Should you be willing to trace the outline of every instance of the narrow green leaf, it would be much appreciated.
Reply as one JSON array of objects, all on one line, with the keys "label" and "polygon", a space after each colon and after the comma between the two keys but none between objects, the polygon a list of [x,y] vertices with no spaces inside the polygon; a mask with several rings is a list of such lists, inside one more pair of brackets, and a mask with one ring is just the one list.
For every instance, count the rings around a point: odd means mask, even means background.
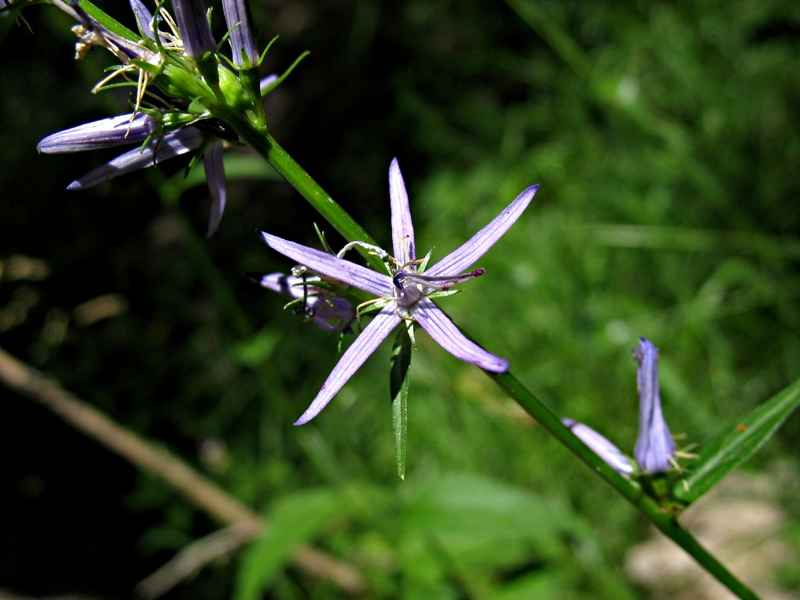
[{"label": "narrow green leaf", "polygon": [[297,546],[313,538],[326,527],[331,520],[347,509],[345,504],[332,490],[317,489],[302,491],[285,498],[277,503],[267,516],[269,525],[255,542],[245,552],[239,569],[234,596],[235,600],[254,600],[262,597],[264,592],[271,584],[281,568],[290,560],[292,553]]},{"label": "narrow green leaf", "polygon": [[140,35],[134,32],[117,21],[93,4],[87,0],[80,0],[78,6],[82,9],[93,19],[105,28],[121,37],[133,42],[137,42],[141,39]]},{"label": "narrow green leaf", "polygon": [[404,480],[405,476],[407,437],[407,405],[412,343],[406,327],[400,326],[392,348],[391,361],[390,387],[392,402],[392,419],[395,441],[397,468],[398,475]]},{"label": "narrow green leaf", "polygon": [[724,431],[705,445],[700,452],[698,458],[687,466],[691,473],[685,480],[677,482],[674,491],[676,498],[688,503],[694,502],[708,491],[731,471],[741,464],[762,447],[789,416],[800,404],[800,378],[792,384],[741,418],[730,428]]}]

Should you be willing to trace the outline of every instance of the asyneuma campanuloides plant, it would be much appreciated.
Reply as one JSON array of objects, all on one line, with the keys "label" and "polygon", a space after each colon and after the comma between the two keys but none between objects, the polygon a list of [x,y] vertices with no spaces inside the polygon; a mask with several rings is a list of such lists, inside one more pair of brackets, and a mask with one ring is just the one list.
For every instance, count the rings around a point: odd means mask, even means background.
[{"label": "asyneuma campanuloides plant", "polygon": [[[640,365],[637,380],[640,396],[640,430],[634,453],[637,467],[610,441],[584,424],[557,417],[510,374],[508,361],[481,347],[447,317],[433,300],[455,292],[452,288],[484,274],[483,268],[467,271],[520,217],[536,195],[536,185],[525,189],[509,206],[465,244],[428,268],[429,257],[418,257],[405,187],[396,160],[390,167],[390,194],[392,214],[392,255],[385,251],[270,137],[260,99],[286,77],[259,78],[261,61],[246,4],[241,0],[223,1],[231,59],[220,54],[203,0],[173,0],[171,14],[160,3],[153,12],[140,0],[129,0],[140,32],[125,28],[85,0],[51,2],[75,18],[78,58],[97,45],[111,51],[121,63],[94,91],[115,87],[115,77],[128,78],[134,92],[129,113],[75,127],[44,138],[38,146],[43,153],[75,152],[127,145],[137,146],[70,184],[69,189],[83,189],[133,170],[149,167],[180,154],[193,154],[191,165],[203,158],[212,200],[209,236],[218,228],[226,202],[223,150],[225,143],[246,143],[269,162],[363,256],[369,267],[262,232],[261,237],[270,247],[301,264],[293,277],[271,274],[256,278],[261,285],[291,298],[298,313],[328,330],[346,332],[357,328],[361,319],[370,319],[331,372],[315,399],[295,424],[305,424],[319,413],[385,338],[401,324],[397,356],[404,354],[406,335],[411,342],[417,325],[454,356],[480,367],[547,430],[645,514],[659,528],[741,598],[754,598],[754,594],[711,556],[679,524],[676,517],[683,505],[674,489],[652,493],[651,480],[673,481],[675,446],[662,414],[657,375],[657,348],[643,338],[634,353]],[[393,399],[407,396],[407,361],[399,371],[401,384],[393,387]],[[405,421],[396,431],[399,459],[405,457]]]}]

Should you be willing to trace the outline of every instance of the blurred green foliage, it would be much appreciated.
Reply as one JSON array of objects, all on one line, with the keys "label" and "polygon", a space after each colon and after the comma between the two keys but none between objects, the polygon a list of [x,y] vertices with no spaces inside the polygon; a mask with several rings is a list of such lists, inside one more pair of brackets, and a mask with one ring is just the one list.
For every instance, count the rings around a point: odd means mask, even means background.
[{"label": "blurred green foliage", "polygon": [[[420,251],[435,246],[434,262],[469,237],[529,184],[542,184],[533,206],[481,263],[487,274],[441,305],[487,348],[509,359],[515,374],[558,413],[589,424],[629,452],[637,434],[634,341],[645,335],[661,349],[661,382],[666,418],[684,446],[703,442],[800,376],[800,203],[800,5],[776,0],[630,2],[359,0],[355,3],[253,0],[252,11],[263,40],[282,35],[267,57],[265,72],[282,70],[306,48],[312,54],[265,103],[272,134],[379,242],[389,243],[387,169],[397,155],[409,187]],[[314,214],[289,187],[262,174],[235,181],[220,230],[208,243],[200,240],[209,203],[203,185],[187,189],[174,209],[181,164],[115,181],[78,195],[63,191],[68,182],[102,162],[104,155],[36,156],[35,143],[53,131],[127,110],[123,93],[88,94],[112,59],[98,51],[73,63],[69,19],[54,9],[35,7],[24,11],[34,30],[9,29],[0,74],[0,260],[20,254],[45,260],[51,273],[42,281],[0,278],[0,313],[24,305],[23,318],[0,332],[0,345],[57,377],[71,390],[143,435],[165,443],[237,497],[282,524],[246,551],[238,577],[235,566],[213,566],[169,598],[216,598],[262,590],[271,598],[339,598],[339,591],[284,564],[291,543],[304,538],[361,568],[379,598],[647,598],[624,574],[625,552],[648,533],[635,511],[526,418],[476,369],[451,357],[422,333],[411,366],[406,483],[395,475],[387,342],[311,425],[292,427],[335,363],[338,338],[302,321],[243,276],[245,271],[286,271],[290,265],[258,241],[255,228],[314,245]],[[192,540],[217,527],[161,483],[109,458],[48,415],[2,389],[1,449],[15,460],[0,489],[22,525],[0,533],[0,584],[39,594],[79,591],[117,597]],[[800,423],[795,415],[748,467],[798,469]],[[129,307],[124,314],[79,327],[72,309],[108,292],[123,295]],[[781,537],[798,553],[800,505],[795,487],[783,485],[776,501],[787,518]],[[132,27],[127,7],[97,2]],[[62,336],[51,335],[64,315],[72,315]],[[790,587],[798,574],[787,566],[780,577]]]}]

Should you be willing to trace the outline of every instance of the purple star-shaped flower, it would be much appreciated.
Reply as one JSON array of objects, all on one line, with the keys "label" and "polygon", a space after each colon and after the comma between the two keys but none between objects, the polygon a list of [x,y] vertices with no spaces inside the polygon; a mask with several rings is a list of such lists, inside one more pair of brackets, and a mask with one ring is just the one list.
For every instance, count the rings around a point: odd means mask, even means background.
[{"label": "purple star-shaped flower", "polygon": [[385,305],[343,355],[314,400],[295,425],[305,424],[317,415],[395,327],[404,320],[413,320],[445,349],[455,356],[489,371],[501,373],[508,370],[508,361],[488,352],[466,338],[428,296],[483,274],[483,269],[462,273],[490,249],[521,215],[536,193],[538,184],[527,188],[503,211],[462,246],[422,273],[417,271],[421,261],[417,260],[413,225],[410,213],[407,193],[396,158],[390,166],[389,175],[394,263],[391,276],[379,273],[341,258],[262,232],[261,236],[267,245],[318,274],[343,282],[384,300]]}]

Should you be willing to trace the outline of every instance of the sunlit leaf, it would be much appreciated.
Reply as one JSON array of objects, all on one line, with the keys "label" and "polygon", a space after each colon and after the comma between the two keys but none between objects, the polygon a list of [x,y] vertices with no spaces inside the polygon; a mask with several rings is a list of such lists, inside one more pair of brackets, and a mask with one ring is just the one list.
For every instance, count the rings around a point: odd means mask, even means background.
[{"label": "sunlit leaf", "polygon": [[412,342],[405,327],[400,327],[392,348],[391,361],[390,388],[392,400],[392,421],[394,433],[397,465],[397,472],[401,479],[405,479],[407,439],[407,408]]},{"label": "sunlit leaf", "polygon": [[267,515],[269,525],[255,542],[246,551],[241,562],[234,596],[235,600],[251,600],[262,597],[264,590],[268,589],[278,572],[290,559],[295,548],[299,545],[313,538],[328,525],[331,520],[344,510],[345,505],[332,490],[313,489],[300,492],[284,498]]},{"label": "sunlit leaf", "polygon": [[674,490],[676,497],[688,503],[695,501],[707,492],[730,472],[746,460],[763,446],[790,415],[800,404],[800,379],[772,398],[754,409],[703,447],[697,459],[687,466],[691,473],[684,481],[678,481]]}]

